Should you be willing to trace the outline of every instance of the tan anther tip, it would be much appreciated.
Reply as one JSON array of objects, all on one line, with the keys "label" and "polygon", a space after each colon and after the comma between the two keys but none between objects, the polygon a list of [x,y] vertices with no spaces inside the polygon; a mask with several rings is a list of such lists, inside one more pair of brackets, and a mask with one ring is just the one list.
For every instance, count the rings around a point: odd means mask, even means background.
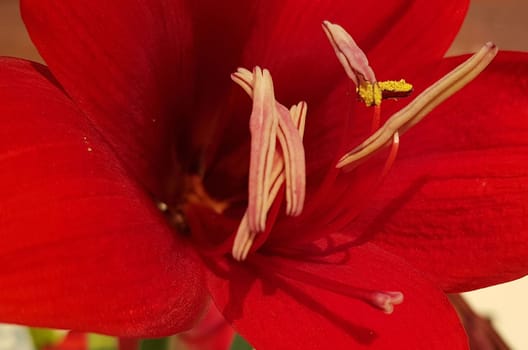
[{"label": "tan anther tip", "polygon": [[489,52],[488,54],[489,54],[494,57],[495,57],[499,50],[496,44],[490,41],[491,42],[487,42],[484,46]]},{"label": "tan anther tip", "polygon": [[490,41],[486,43],[485,46],[490,47],[488,48],[493,49],[497,48],[496,44]]}]

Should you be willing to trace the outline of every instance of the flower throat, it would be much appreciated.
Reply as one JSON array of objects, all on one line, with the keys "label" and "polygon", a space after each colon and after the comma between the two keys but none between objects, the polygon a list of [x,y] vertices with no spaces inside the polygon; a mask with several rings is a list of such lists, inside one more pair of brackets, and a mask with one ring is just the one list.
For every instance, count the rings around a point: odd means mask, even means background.
[{"label": "flower throat", "polygon": [[[284,198],[286,215],[297,216],[302,214],[306,192],[306,166],[303,140],[307,111],[307,103],[303,101],[288,108],[276,100],[271,72],[257,66],[251,71],[240,67],[230,78],[243,89],[252,100],[252,109],[249,121],[251,139],[247,206],[236,231],[229,239],[218,245],[199,248],[205,254],[218,254],[225,255],[230,252],[235,261],[245,261],[248,256],[262,247],[271,233],[276,215],[269,214],[280,209]],[[405,97],[411,94],[413,86],[404,80],[378,81],[364,53],[349,34],[339,25],[324,20],[322,27],[348,77],[355,85],[357,97],[373,110],[372,134],[359,145],[342,156],[334,167],[343,171],[351,171],[364,160],[386,147],[391,147],[381,174],[381,179],[387,174],[396,159],[401,135],[424,118],[428,113],[471,81],[490,63],[497,53],[495,44],[487,43],[475,54],[425,90],[405,107],[393,115],[381,126],[381,106],[383,99]],[[394,305],[403,302],[403,294],[399,292],[368,291],[348,288],[316,276],[309,276],[300,271],[282,271],[278,265],[276,272],[288,278],[311,281],[319,285],[328,285],[332,291],[361,299],[390,314]],[[185,218],[185,205],[196,205],[208,208],[218,214],[222,214],[229,204],[215,200],[208,195],[198,175],[192,175],[185,178],[184,204],[181,210],[171,210],[169,215],[177,228],[187,231],[189,227]],[[168,213],[167,204],[160,203],[158,208]]]}]

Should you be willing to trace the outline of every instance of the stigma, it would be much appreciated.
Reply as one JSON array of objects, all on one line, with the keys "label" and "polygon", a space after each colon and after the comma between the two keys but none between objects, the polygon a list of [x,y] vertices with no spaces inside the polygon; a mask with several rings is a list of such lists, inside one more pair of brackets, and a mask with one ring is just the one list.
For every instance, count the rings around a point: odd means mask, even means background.
[{"label": "stigma", "polygon": [[286,214],[292,216],[297,216],[301,214],[304,204],[306,180],[305,159],[304,148],[302,143],[307,107],[306,102],[301,102],[289,109],[275,100],[272,77],[268,70],[257,67],[252,72],[241,67],[231,75],[232,80],[245,90],[252,100],[253,104],[250,121],[251,144],[248,189],[248,203],[246,211],[242,218],[236,233],[232,250],[233,259],[240,261],[245,260],[255,241],[256,236],[270,230],[266,225],[268,213],[279,193],[280,187],[285,186]]}]

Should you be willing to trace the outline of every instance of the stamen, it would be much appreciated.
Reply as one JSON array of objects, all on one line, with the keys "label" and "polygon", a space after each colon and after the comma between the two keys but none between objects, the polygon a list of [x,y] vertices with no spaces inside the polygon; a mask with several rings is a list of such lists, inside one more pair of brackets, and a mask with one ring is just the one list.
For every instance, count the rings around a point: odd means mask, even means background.
[{"label": "stamen", "polygon": [[[287,109],[281,104],[275,101],[277,114],[279,119],[279,127],[277,136],[283,152],[284,160],[284,164],[286,168],[286,191],[287,215],[298,216],[302,212],[305,194],[305,162],[304,149],[302,143],[302,137],[299,137],[299,131],[292,121]],[[253,97],[253,77],[252,73],[245,69],[239,68],[236,73],[232,74],[232,79],[243,88],[250,97]],[[278,173],[283,171],[279,168]],[[275,179],[276,175],[270,177]],[[302,127],[304,133],[304,123]],[[306,107],[304,112],[306,114]]]},{"label": "stamen", "polygon": [[388,173],[392,167],[396,159],[399,148],[399,132],[396,132],[393,136],[392,146],[388,157],[386,160],[382,173],[381,178],[383,179]]},{"label": "stamen", "polygon": [[250,119],[251,145],[249,180],[248,217],[250,229],[256,232],[261,232],[265,230],[265,226],[267,213],[263,207],[268,198],[267,188],[269,187],[269,183],[275,151],[276,139],[278,124],[272,80],[269,71],[256,67],[253,75],[254,81],[253,104],[253,108]]},{"label": "stamen", "polygon": [[360,288],[343,283],[343,282],[319,275],[303,269],[290,266],[286,267],[278,261],[269,258],[266,262],[266,268],[272,267],[273,271],[287,278],[295,280],[303,283],[307,283],[340,295],[346,296],[358,299],[372,306],[381,310],[387,314],[391,314],[394,310],[394,306],[403,303],[404,299],[403,293],[399,291],[379,291]]},{"label": "stamen", "polygon": [[404,108],[389,118],[384,125],[361,144],[341,158],[336,167],[342,168],[358,161],[372,154],[388,144],[396,132],[401,135],[424,118],[428,113],[471,81],[482,72],[493,59],[498,51],[496,46],[491,43],[487,43],[479,51],[466,61],[457,67],[422,93]]},{"label": "stamen", "polygon": [[407,82],[403,79],[401,79],[398,81],[391,80],[378,82],[378,84],[382,92],[382,99],[395,98],[407,97],[411,94],[413,90],[413,86]]},{"label": "stamen", "polygon": [[357,87],[356,91],[360,99],[364,102],[367,107],[373,106],[377,106],[381,105],[382,97],[382,91],[378,83],[365,82],[361,84]]},{"label": "stamen", "polygon": [[375,83],[377,81],[374,72],[370,66],[367,57],[348,33],[340,26],[325,20],[323,23],[323,28],[339,60],[343,66],[348,76],[355,84],[358,87],[365,82]]},{"label": "stamen", "polygon": [[303,139],[305,128],[306,117],[307,111],[307,103],[303,101],[302,101],[295,105],[290,108],[290,114],[294,123],[295,124],[301,138],[302,139]]},{"label": "stamen", "polygon": [[374,110],[372,120],[371,132],[375,132],[380,126],[381,120],[381,108],[378,104],[378,106],[374,106]]},{"label": "stamen", "polygon": [[277,104],[277,109],[279,113],[279,123],[280,127],[277,135],[283,151],[286,181],[286,200],[287,206],[286,211],[287,215],[294,216],[298,216],[302,212],[304,201],[305,176],[300,176],[299,172],[305,172],[305,161],[304,149],[302,145],[287,137],[286,135],[299,134],[296,126],[293,122],[289,110],[282,105]]},{"label": "stamen", "polygon": [[389,291],[384,292],[374,292],[372,295],[372,304],[381,309],[384,313],[389,314],[393,313],[394,309],[394,305],[398,305],[402,303],[404,299],[403,293],[399,292]]},{"label": "stamen", "polygon": [[365,54],[359,47],[347,31],[340,26],[327,21],[323,21],[323,28],[334,50],[348,77],[353,81],[356,86],[356,91],[361,100],[368,106],[379,106],[384,98],[406,97],[412,92],[413,86],[402,79],[398,81],[393,80],[378,82]]},{"label": "stamen", "polygon": [[232,255],[235,260],[240,261],[245,260],[245,256],[249,250],[246,246],[247,244],[251,245],[254,240],[254,236],[249,228],[249,224],[248,220],[247,209],[242,218],[236,233],[232,249]]},{"label": "stamen", "polygon": [[[283,183],[286,182],[286,214],[294,216],[301,214],[304,202],[306,181],[304,149],[302,143],[306,113],[306,103],[302,102],[292,108],[291,112],[275,100],[271,78],[267,70],[261,71],[258,66],[253,73],[240,67],[231,77],[233,81],[240,85],[253,100],[253,108],[250,124],[252,139],[250,165],[249,198],[248,207],[240,223],[236,233],[232,251],[233,257],[237,260],[244,260],[249,252],[258,233],[266,232],[266,221],[267,215]],[[276,119],[275,133],[270,135],[279,140],[282,153],[274,148],[265,151],[267,158],[263,158],[263,146],[259,147],[262,136],[257,133],[267,130],[259,130],[259,122],[267,117]],[[268,89],[269,93],[265,97],[265,104],[262,99],[264,95],[261,89]],[[263,75],[267,80],[265,86],[259,78],[259,74]],[[259,218],[256,226],[252,216]],[[261,171],[264,165],[266,171]]]}]

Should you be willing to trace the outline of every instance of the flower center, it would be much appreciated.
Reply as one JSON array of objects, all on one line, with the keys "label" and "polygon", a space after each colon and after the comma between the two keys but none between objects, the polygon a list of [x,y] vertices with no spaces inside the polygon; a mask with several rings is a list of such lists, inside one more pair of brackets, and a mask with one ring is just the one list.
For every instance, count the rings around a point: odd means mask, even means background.
[{"label": "flower center", "polygon": [[169,222],[178,232],[186,235],[190,233],[190,228],[186,218],[186,213],[189,206],[205,207],[217,214],[222,214],[230,205],[229,200],[218,200],[210,196],[203,183],[202,176],[197,174],[186,174],[181,176],[180,189],[181,193],[177,194],[178,201],[174,203],[168,204],[164,202],[158,201],[157,204],[158,209],[165,214]]},{"label": "flower center", "polygon": [[[306,167],[303,140],[307,110],[307,102],[300,102],[289,109],[276,100],[271,72],[256,66],[252,72],[240,67],[230,78],[243,89],[253,101],[249,124],[251,137],[247,207],[234,234],[217,246],[203,247],[203,253],[224,254],[230,249],[234,260],[242,261],[264,244],[272,229],[273,223],[271,209],[281,203],[283,194],[286,202],[286,215],[299,216],[303,210],[306,188]],[[380,127],[380,107],[383,99],[409,96],[413,87],[404,80],[378,81],[365,55],[348,33],[340,26],[324,20],[323,28],[347,75],[355,85],[358,97],[368,106],[373,108],[372,136],[346,154],[336,163],[336,168],[348,171],[354,168],[363,160],[387,146],[393,145],[382,173],[382,177],[387,173],[395,160],[401,135],[424,118],[429,112],[472,80],[488,65],[497,53],[495,45],[488,43],[478,52],[423,92],[403,109],[393,115]],[[388,313],[393,312],[393,307],[403,301],[403,293],[396,291],[374,291],[355,288],[297,269],[285,269],[276,263],[273,272],[284,277],[314,284],[340,294],[358,298]],[[230,201],[219,201],[209,196],[199,175],[183,176],[183,194],[180,202],[173,208],[164,203],[158,204],[160,210],[166,212],[171,223],[184,233],[189,230],[185,216],[187,206],[205,207],[217,214],[223,214],[230,205]],[[207,241],[207,237],[194,237],[198,243]],[[198,236],[202,230],[196,230]]]}]

